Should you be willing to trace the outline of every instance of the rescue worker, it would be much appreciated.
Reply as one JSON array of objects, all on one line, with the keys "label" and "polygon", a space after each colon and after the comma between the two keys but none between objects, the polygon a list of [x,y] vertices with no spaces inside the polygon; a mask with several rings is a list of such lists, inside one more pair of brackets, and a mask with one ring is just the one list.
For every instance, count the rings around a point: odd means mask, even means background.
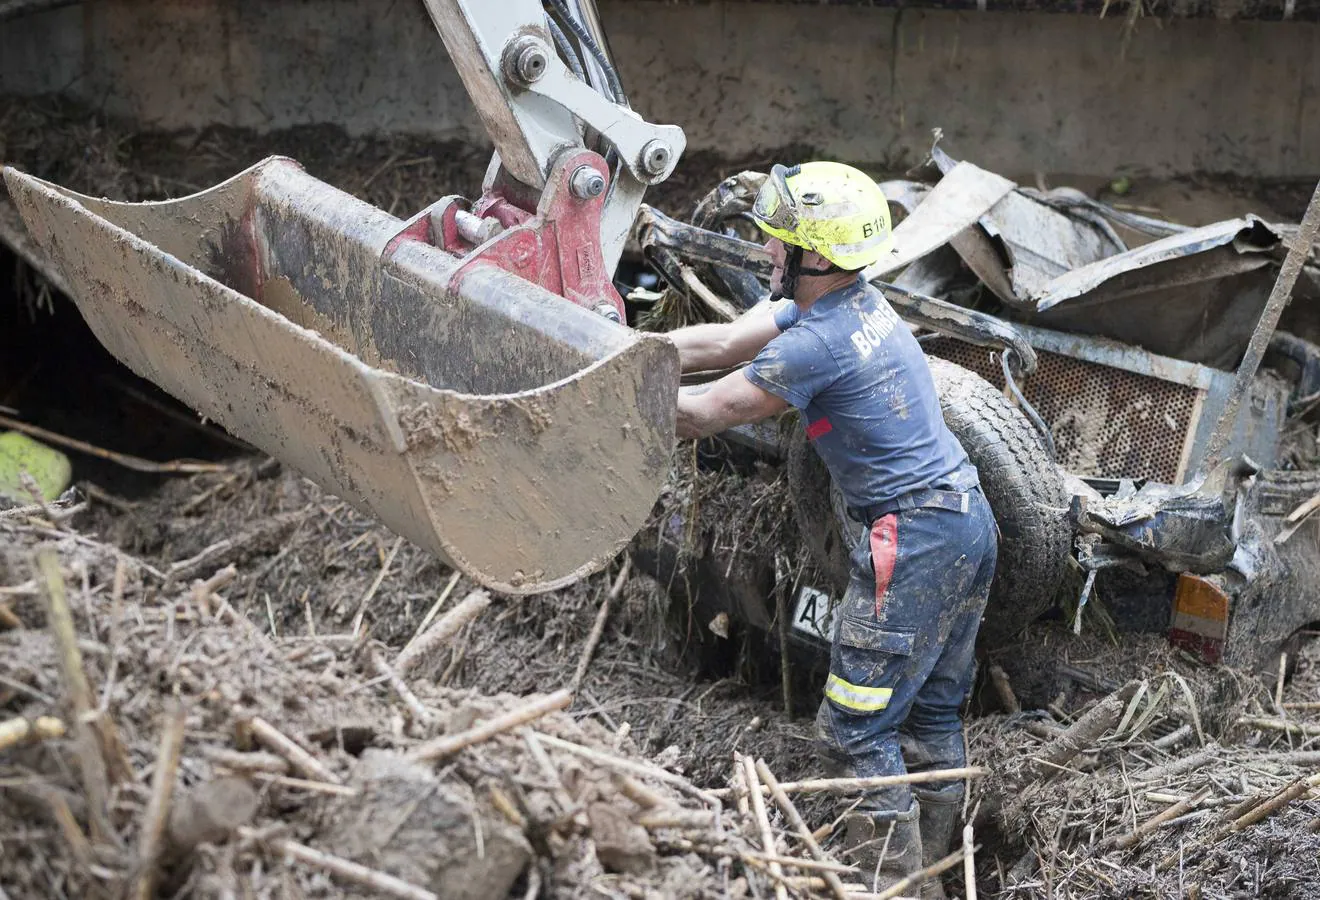
[{"label": "rescue worker", "polygon": [[[834,615],[830,672],[816,723],[825,749],[856,777],[903,774],[906,755],[913,768],[945,768],[965,765],[960,709],[973,677],[975,639],[994,572],[998,533],[974,467],[944,422],[933,379],[919,344],[880,292],[859,273],[891,250],[889,210],[882,191],[868,176],[853,167],[831,162],[810,162],[789,168],[776,165],[758,193],[752,212],[774,263],[770,298],[731,323],[696,325],[671,332],[685,373],[747,365],[709,384],[684,388],[677,399],[680,437],[704,437],[795,408],[814,447],[847,501],[851,515],[870,527],[852,555],[851,583]],[[962,801],[962,782],[893,787],[871,793],[846,821],[850,860],[867,867],[881,885],[890,885],[922,867],[923,843],[927,864],[948,852]],[[936,881],[927,886],[927,896],[944,896]]]}]

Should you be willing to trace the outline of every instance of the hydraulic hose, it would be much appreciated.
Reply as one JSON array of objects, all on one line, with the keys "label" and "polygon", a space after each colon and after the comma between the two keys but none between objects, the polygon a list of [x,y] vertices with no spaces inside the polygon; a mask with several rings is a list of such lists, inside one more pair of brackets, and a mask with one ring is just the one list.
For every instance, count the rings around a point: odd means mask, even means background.
[{"label": "hydraulic hose", "polygon": [[1057,451],[1051,432],[1042,418],[1025,397],[1017,383],[1013,371],[1011,360],[1017,360],[1017,353],[1011,348],[1007,347],[1001,352],[1000,360],[1006,386],[1009,390],[1020,407],[1039,433],[1052,461],[1057,462]]},{"label": "hydraulic hose", "polygon": [[589,33],[573,16],[564,0],[548,0],[567,27],[572,31],[579,42],[592,56],[606,77],[610,99],[621,105],[626,105],[623,89],[617,74],[604,52],[596,43]]},{"label": "hydraulic hose", "polygon": [[566,63],[577,78],[585,83],[587,80],[582,63],[567,36],[560,27],[553,16],[547,14],[546,23],[559,50]]}]

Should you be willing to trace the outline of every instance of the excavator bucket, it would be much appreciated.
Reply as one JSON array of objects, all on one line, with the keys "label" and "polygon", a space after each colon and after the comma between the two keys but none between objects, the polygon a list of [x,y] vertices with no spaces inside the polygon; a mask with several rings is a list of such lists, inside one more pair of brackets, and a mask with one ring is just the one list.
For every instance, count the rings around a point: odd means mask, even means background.
[{"label": "excavator bucket", "polygon": [[405,223],[308,175],[292,160],[273,157],[208,191],[170,202],[134,204],[85,197],[9,168],[4,171],[8,189],[35,241],[61,269],[90,328],[117,358],[185,403],[494,590],[522,594],[554,589],[600,567],[642,527],[667,476],[679,379],[677,351],[669,340],[632,331],[490,264],[469,264],[419,240],[397,240]]}]

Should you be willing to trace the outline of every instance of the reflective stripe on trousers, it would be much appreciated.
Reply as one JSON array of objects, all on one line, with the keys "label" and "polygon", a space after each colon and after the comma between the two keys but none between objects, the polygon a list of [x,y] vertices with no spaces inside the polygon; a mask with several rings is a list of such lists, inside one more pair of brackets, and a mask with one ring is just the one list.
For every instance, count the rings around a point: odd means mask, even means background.
[{"label": "reflective stripe on trousers", "polygon": [[[960,707],[970,687],[976,634],[994,573],[997,547],[993,516],[979,487],[971,491],[967,513],[934,507],[906,510],[878,518],[854,551],[850,586],[836,613],[830,671],[822,714],[828,735],[859,777],[902,774],[905,770],[898,732],[916,745],[931,769],[964,765]],[[902,785],[868,797],[868,805],[880,810],[908,810],[910,789]]]}]

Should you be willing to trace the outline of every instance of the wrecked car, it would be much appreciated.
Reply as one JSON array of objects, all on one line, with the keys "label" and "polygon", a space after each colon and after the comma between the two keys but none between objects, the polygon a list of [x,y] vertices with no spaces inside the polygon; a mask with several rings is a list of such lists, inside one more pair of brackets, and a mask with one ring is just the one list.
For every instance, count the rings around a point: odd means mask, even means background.
[{"label": "wrecked car", "polygon": [[[1000,563],[979,639],[984,650],[1003,646],[1041,616],[1056,610],[1077,629],[1099,604],[1120,629],[1166,632],[1170,640],[1208,662],[1258,669],[1270,666],[1320,617],[1320,530],[1312,514],[1320,503],[1320,474],[1313,458],[1288,450],[1285,429],[1313,410],[1320,395],[1320,347],[1275,327],[1266,305],[1295,229],[1247,216],[1194,229],[1109,206],[1071,189],[1035,190],[948,156],[937,146],[917,179],[882,183],[896,218],[894,253],[865,272],[918,335],[930,360],[947,422],[977,466],[1001,531]],[[644,207],[635,233],[645,256],[666,282],[666,292],[633,299],[689,300],[698,318],[728,319],[762,299],[771,264],[744,220],[762,175],[746,171],[723,182],[699,204],[689,224]],[[813,565],[781,608],[788,619],[787,638],[800,647],[828,652],[831,607],[847,587],[849,551],[861,533],[799,428],[763,426],[726,432],[723,441],[781,465],[800,533]],[[661,528],[652,562],[716,633],[726,633],[729,620],[767,632],[775,621],[776,564],[763,565],[750,577],[674,579],[683,564],[675,548],[692,527],[674,518]],[[1315,297],[1320,273],[1308,255],[1292,296]]]}]

